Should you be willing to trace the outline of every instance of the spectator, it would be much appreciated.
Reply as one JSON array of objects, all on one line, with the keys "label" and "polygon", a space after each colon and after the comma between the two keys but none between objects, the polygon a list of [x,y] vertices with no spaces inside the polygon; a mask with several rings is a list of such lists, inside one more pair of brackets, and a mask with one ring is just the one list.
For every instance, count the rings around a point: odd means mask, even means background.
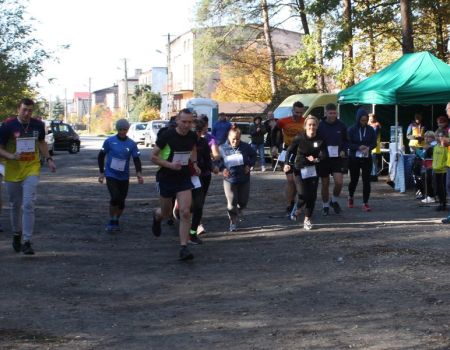
[{"label": "spectator", "polygon": [[212,134],[216,139],[217,143],[219,146],[224,143],[225,143],[227,139],[228,133],[232,126],[230,122],[227,119],[225,113],[219,113],[218,120],[214,125],[212,129]]},{"label": "spectator", "polygon": [[262,118],[259,116],[255,116],[253,124],[250,125],[249,130],[250,135],[251,139],[251,145],[254,151],[259,155],[261,171],[264,172],[265,170],[264,143],[264,137],[266,130],[262,124]]}]

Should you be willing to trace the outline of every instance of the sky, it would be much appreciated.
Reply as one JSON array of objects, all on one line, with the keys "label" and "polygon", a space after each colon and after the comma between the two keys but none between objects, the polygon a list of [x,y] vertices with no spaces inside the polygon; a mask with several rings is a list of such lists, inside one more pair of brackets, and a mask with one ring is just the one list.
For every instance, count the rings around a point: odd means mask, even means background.
[{"label": "sky", "polygon": [[[45,99],[66,98],[71,99],[74,92],[89,92],[89,77],[91,80],[91,91],[109,87],[119,80],[124,78],[124,59],[126,58],[129,77],[133,76],[135,69],[141,68],[145,71],[158,66],[166,66],[166,54],[167,34],[170,33],[173,38],[190,30],[193,26],[195,0],[76,0],[29,0],[27,7],[28,16],[33,17],[34,36],[39,39],[46,50],[55,52],[60,62],[46,62],[42,76],[35,80],[40,86],[39,91]],[[69,49],[61,49],[65,45],[70,45]]]}]

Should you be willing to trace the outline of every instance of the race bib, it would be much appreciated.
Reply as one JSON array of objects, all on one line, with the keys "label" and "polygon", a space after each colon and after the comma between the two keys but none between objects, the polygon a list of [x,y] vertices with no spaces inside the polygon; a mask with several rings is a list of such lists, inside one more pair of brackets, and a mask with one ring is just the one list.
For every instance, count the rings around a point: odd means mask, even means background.
[{"label": "race bib", "polygon": [[228,166],[229,168],[242,165],[244,164],[242,154],[240,154],[236,153],[225,157],[225,162]]},{"label": "race bib", "polygon": [[111,161],[111,166],[110,164],[111,169],[118,171],[124,172],[126,164],[126,160],[124,160],[118,159],[113,157]]},{"label": "race bib", "polygon": [[316,177],[317,175],[316,171],[316,167],[314,166],[308,166],[301,169],[302,180],[303,179],[309,178],[313,177]]},{"label": "race bib", "polygon": [[363,152],[358,150],[357,152],[356,150],[356,157],[359,158],[368,158],[368,153]]},{"label": "race bib", "polygon": [[339,156],[339,147],[337,146],[329,146],[327,147],[328,151],[328,154],[330,158],[334,158]]},{"label": "race bib", "polygon": [[201,183],[199,177],[197,176],[191,176],[191,181],[195,189],[199,188],[201,187]]},{"label": "race bib", "polygon": [[178,162],[183,166],[189,165],[188,164],[190,158],[191,152],[174,152],[172,160],[172,163],[174,163]]},{"label": "race bib", "polygon": [[20,158],[19,160],[23,161],[27,161],[34,160],[35,158],[36,143],[36,139],[33,137],[27,137],[23,138],[17,138],[16,141],[16,153],[20,153]]}]

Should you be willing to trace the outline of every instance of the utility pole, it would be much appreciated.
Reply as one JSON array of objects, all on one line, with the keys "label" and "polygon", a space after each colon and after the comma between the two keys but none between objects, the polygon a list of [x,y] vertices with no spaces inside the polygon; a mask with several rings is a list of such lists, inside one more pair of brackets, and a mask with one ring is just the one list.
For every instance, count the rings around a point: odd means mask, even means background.
[{"label": "utility pole", "polygon": [[87,124],[88,130],[88,134],[90,134],[91,116],[91,105],[92,101],[91,92],[91,77],[89,77],[88,82],[89,99],[88,100],[88,111],[87,116],[88,126]]},{"label": "utility pole", "polygon": [[128,84],[127,65],[127,60],[128,59],[124,58],[124,70],[125,88],[125,104],[126,114],[126,118],[129,119],[129,111],[128,88]]},{"label": "utility pole", "polygon": [[168,33],[167,36],[167,119],[171,118],[170,117],[171,107],[170,109],[171,103],[171,93],[172,87],[171,70],[171,66],[170,62],[171,58],[171,50],[170,46],[171,40],[170,33]]},{"label": "utility pole", "polygon": [[64,112],[64,123],[67,123],[67,88],[65,88],[64,91],[65,97]]}]

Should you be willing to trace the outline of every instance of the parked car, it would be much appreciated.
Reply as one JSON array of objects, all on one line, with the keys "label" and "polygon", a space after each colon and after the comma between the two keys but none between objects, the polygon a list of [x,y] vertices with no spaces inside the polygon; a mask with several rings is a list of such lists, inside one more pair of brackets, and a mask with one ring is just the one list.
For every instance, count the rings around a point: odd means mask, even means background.
[{"label": "parked car", "polygon": [[169,122],[168,120],[153,120],[149,122],[148,121],[147,128],[145,134],[144,146],[149,147],[149,146],[153,147],[156,141],[157,137],[157,135],[160,129],[167,126]]},{"label": "parked car", "polygon": [[46,125],[47,133],[52,134],[53,138],[53,151],[67,151],[72,154],[80,151],[80,138],[78,134],[74,130],[71,125],[58,121],[46,121]]},{"label": "parked car", "polygon": [[135,122],[130,124],[130,127],[127,136],[137,143],[137,144],[141,143],[144,144],[145,136],[145,135],[147,131],[148,122]]}]

